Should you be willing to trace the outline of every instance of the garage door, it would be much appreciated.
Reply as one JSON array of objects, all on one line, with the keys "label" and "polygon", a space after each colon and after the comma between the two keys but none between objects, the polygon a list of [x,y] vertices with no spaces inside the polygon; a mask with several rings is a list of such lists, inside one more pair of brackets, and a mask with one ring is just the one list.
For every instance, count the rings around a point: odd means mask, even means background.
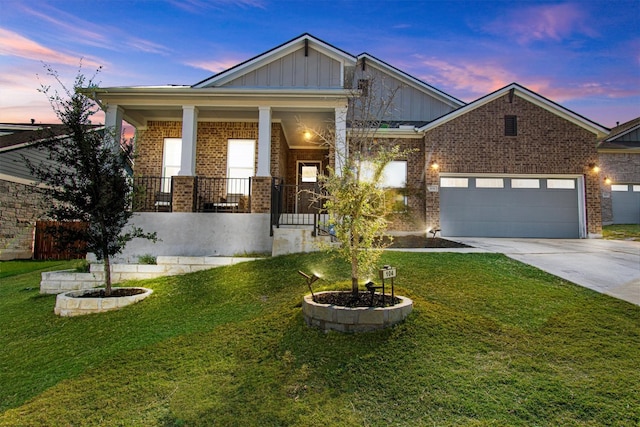
[{"label": "garage door", "polygon": [[442,236],[477,237],[526,237],[549,238],[580,238],[579,178],[497,177],[442,177],[440,184],[440,214],[441,232]]},{"label": "garage door", "polygon": [[611,198],[614,224],[640,224],[640,184],[613,184],[611,187]]}]

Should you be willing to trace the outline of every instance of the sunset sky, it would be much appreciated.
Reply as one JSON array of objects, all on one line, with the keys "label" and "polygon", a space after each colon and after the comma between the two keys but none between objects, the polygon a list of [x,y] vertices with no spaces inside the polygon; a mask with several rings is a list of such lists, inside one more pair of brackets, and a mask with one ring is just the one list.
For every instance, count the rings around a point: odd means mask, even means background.
[{"label": "sunset sky", "polygon": [[640,1],[593,0],[569,2],[505,1],[378,1],[180,0],[56,0],[0,0],[0,122],[56,121],[44,95],[36,90],[42,84],[50,84],[43,63],[58,71],[63,83],[72,84],[82,58],[82,72],[90,77],[99,65],[103,68],[97,79],[101,86],[120,86],[194,84],[214,74],[290,40],[306,32],[354,55],[366,52],[467,103],[514,81],[606,127],[640,116]]}]

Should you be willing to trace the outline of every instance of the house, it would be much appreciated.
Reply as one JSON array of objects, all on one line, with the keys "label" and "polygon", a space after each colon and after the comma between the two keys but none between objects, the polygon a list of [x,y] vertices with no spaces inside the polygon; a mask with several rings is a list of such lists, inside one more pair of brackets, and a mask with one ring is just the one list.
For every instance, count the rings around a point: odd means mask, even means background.
[{"label": "house", "polygon": [[33,257],[33,245],[36,221],[44,216],[44,208],[42,198],[33,184],[35,180],[23,159],[24,156],[34,162],[45,161],[46,154],[36,149],[34,142],[42,137],[42,132],[46,131],[55,134],[60,134],[64,131],[60,125],[52,124],[0,124],[0,260],[29,259]]},{"label": "house", "polygon": [[599,142],[598,150],[603,178],[601,182],[602,190],[602,214],[603,224],[640,224],[640,117],[614,127],[608,135]]},{"label": "house", "polygon": [[[520,237],[593,237],[601,234],[599,179],[590,168],[599,161],[595,143],[609,130],[514,83],[468,105],[367,53],[352,55],[306,33],[253,58],[191,86],[128,87],[99,88],[91,93],[106,111],[106,125],[119,131],[123,120],[136,127],[136,157],[134,175],[139,193],[133,222],[147,231],[157,231],[161,244],[132,240],[124,257],[133,257],[148,253],[155,255],[232,255],[250,252],[283,252],[306,248],[320,221],[301,188],[315,185],[318,173],[339,164],[353,130],[353,107],[356,97],[386,98],[393,91],[393,106],[375,126],[376,138],[395,141],[411,153],[391,163],[385,186],[398,188],[403,209],[392,219],[392,232],[423,233],[429,228],[440,229],[443,236],[480,235]],[[335,135],[336,149],[329,149],[311,136],[310,129],[321,129]],[[291,246],[282,251],[273,248],[283,242]]]},{"label": "house", "polygon": [[[29,124],[0,124],[0,260],[29,259],[34,257],[41,259],[64,257],[76,257],[80,255],[69,251],[58,251],[54,246],[52,238],[45,231],[46,225],[42,220],[47,220],[46,215],[47,209],[46,202],[36,178],[31,172],[25,159],[35,165],[54,166],[53,160],[48,159],[48,152],[41,147],[52,139],[65,139],[68,129],[62,124],[37,124],[33,121]],[[91,126],[100,132],[101,127]],[[35,244],[41,242],[40,246]]]},{"label": "house", "polygon": [[513,83],[429,123],[419,130],[424,132],[427,155],[430,162],[438,165],[438,169],[428,168],[427,181],[427,224],[440,229],[443,236],[569,238],[601,237],[600,176],[596,168],[598,164],[597,139],[609,133],[607,129],[517,84]]}]

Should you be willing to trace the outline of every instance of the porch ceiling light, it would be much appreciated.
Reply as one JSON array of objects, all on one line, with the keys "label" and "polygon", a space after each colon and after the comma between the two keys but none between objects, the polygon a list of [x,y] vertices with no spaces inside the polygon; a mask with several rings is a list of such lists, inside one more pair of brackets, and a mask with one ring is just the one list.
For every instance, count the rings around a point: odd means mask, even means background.
[{"label": "porch ceiling light", "polygon": [[310,131],[306,130],[303,135],[305,140],[309,141],[311,139],[312,135]]}]

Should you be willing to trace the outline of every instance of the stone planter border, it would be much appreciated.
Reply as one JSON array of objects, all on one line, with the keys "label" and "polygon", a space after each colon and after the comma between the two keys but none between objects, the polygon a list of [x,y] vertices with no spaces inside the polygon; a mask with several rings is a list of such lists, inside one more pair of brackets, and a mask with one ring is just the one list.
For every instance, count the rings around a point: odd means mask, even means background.
[{"label": "stone planter border", "polygon": [[134,289],[141,289],[146,291],[136,295],[119,297],[97,298],[79,298],[77,297],[94,291],[96,289],[73,291],[58,294],[56,298],[56,304],[54,310],[54,314],[64,317],[69,317],[97,313],[115,310],[135,303],[149,296],[154,290],[145,288],[131,288]]},{"label": "stone planter border", "polygon": [[[395,296],[402,301],[394,306],[384,307],[345,307],[318,303],[314,302],[311,295],[306,295],[303,300],[302,308],[304,317],[307,325],[320,328],[325,331],[333,330],[343,332],[363,332],[383,329],[401,322],[406,318],[413,308],[413,301],[407,297]],[[337,291],[326,291],[315,294],[332,293]]]}]

